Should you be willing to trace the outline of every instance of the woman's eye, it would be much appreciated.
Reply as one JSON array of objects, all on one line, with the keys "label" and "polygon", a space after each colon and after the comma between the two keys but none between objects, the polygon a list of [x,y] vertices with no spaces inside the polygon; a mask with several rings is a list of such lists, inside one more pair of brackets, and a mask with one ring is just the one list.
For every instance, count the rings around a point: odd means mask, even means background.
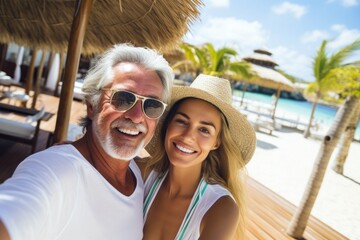
[{"label": "woman's eye", "polygon": [[206,128],[200,128],[200,130],[201,132],[206,134],[210,134],[209,130]]},{"label": "woman's eye", "polygon": [[175,119],[175,122],[181,124],[186,124],[186,121],[182,119]]}]

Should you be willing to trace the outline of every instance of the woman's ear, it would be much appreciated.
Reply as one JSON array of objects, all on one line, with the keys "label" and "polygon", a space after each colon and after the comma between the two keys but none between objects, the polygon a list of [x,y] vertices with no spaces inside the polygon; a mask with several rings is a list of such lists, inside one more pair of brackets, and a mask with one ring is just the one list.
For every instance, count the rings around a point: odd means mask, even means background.
[{"label": "woman's ear", "polygon": [[216,150],[221,144],[221,140],[218,138],[215,144],[212,149],[212,150]]}]

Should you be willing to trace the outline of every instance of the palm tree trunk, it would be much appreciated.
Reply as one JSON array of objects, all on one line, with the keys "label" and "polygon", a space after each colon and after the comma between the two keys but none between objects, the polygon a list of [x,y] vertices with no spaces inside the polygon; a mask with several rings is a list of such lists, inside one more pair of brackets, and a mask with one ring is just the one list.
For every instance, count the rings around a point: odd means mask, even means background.
[{"label": "palm tree trunk", "polygon": [[304,232],[310,215],[321,186],[330,158],[334,149],[346,127],[352,115],[355,108],[360,100],[353,96],[349,96],[338,111],[331,127],[323,140],[316,159],[314,165],[311,175],[299,206],[292,218],[292,219],[287,229],[287,233],[291,236],[297,239],[302,239],[303,232]]},{"label": "palm tree trunk", "polygon": [[314,115],[315,110],[317,105],[318,97],[316,96],[313,102],[309,122],[304,132],[304,137],[307,138],[310,136],[310,128],[311,128]]},{"label": "palm tree trunk", "polygon": [[357,105],[355,109],[349,123],[344,132],[338,145],[339,150],[333,162],[332,168],[336,173],[343,174],[344,166],[346,160],[348,155],[349,150],[355,134],[356,127],[357,127],[360,116],[360,105]]}]

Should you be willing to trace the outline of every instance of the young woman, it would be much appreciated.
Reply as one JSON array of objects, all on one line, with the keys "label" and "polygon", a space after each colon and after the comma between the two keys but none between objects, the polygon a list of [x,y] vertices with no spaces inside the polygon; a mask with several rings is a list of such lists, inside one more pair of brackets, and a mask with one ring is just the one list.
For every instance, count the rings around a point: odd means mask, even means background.
[{"label": "young woman", "polygon": [[230,83],[225,79],[200,74],[189,87],[174,87],[172,94],[172,106],[163,123],[158,125],[157,133],[146,149],[152,157],[146,160],[146,166],[144,171],[145,185],[144,220],[144,239],[242,239],[244,235],[244,216],[245,212],[243,179],[244,175],[244,166],[251,158],[255,149],[256,141],[255,132],[246,118],[231,106],[232,99]]}]

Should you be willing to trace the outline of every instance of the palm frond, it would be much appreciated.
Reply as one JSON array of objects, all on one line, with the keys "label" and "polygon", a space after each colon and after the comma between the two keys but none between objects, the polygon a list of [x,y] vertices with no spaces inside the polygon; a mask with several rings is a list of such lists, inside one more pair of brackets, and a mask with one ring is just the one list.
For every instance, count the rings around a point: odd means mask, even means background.
[{"label": "palm frond", "polygon": [[329,59],[329,71],[332,69],[340,66],[343,65],[345,59],[347,58],[357,50],[360,50],[360,40],[358,40],[344,47],[332,55]]},{"label": "palm frond", "polygon": [[324,76],[324,68],[326,68],[327,62],[326,46],[328,42],[325,40],[324,40],[321,45],[317,52],[315,59],[314,57],[313,68],[315,79],[319,83]]},{"label": "palm frond", "polygon": [[209,71],[216,71],[216,69],[217,63],[219,58],[218,57],[217,52],[214,47],[211,43],[205,43],[203,49],[207,52],[208,56],[208,61]]},{"label": "palm frond", "polygon": [[199,64],[199,61],[196,56],[194,48],[195,47],[188,44],[182,44],[181,43],[180,48],[184,50],[185,58],[189,60],[191,62],[196,66],[200,65]]},{"label": "palm frond", "polygon": [[196,47],[195,48],[195,54],[197,57],[199,61],[199,67],[203,69],[207,69],[209,65],[207,58],[207,54],[206,53],[203,49]]}]

